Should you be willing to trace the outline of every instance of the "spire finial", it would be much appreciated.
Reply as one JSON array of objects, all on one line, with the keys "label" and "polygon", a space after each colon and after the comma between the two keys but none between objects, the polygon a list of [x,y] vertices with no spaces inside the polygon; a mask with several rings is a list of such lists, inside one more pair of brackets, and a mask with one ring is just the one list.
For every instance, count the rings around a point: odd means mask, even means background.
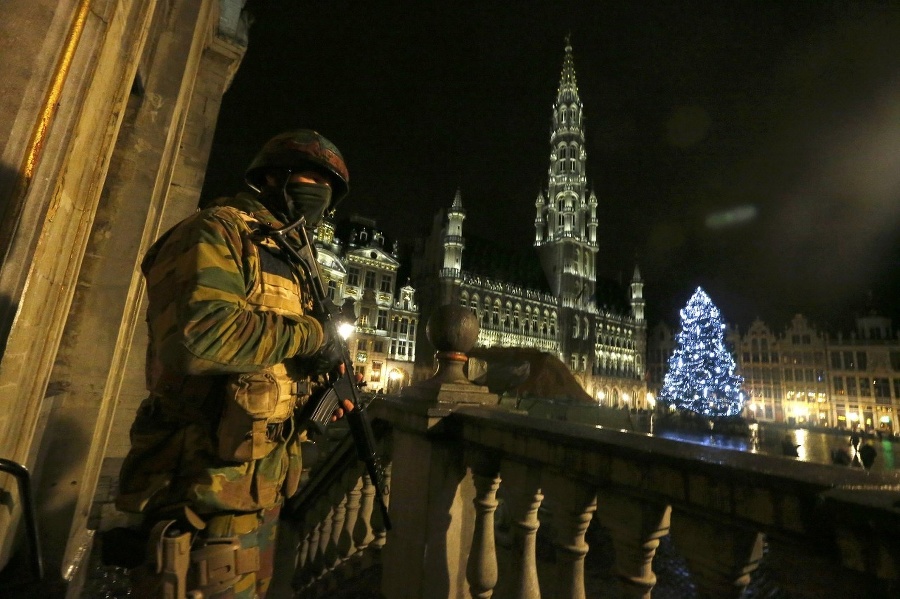
[{"label": "spire finial", "polygon": [[458,186],[451,207],[453,210],[458,211],[462,209],[461,189]]},{"label": "spire finial", "polygon": [[565,92],[573,94],[577,99],[577,86],[574,67],[573,50],[571,43],[570,34],[565,37],[565,55],[562,68],[558,93],[560,96]]}]

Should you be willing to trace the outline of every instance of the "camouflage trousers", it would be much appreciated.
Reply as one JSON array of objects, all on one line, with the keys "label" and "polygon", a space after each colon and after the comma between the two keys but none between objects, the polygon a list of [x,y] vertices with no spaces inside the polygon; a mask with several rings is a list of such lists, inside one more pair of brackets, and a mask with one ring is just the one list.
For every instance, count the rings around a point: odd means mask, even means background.
[{"label": "camouflage trousers", "polygon": [[259,570],[242,575],[231,589],[212,595],[207,599],[265,599],[273,575],[277,529],[280,507],[275,507],[264,511],[245,514],[227,514],[214,516],[207,521],[207,527],[201,534],[201,538],[210,539],[237,537],[242,549],[259,548]]},{"label": "camouflage trousers", "polygon": [[[197,533],[190,544],[190,566],[187,572],[187,593],[200,589],[204,599],[265,599],[274,571],[277,529],[280,506],[260,512],[242,513],[226,513],[205,517],[205,528]],[[221,547],[221,541],[226,541],[225,546],[237,548],[231,552],[252,556],[252,567],[237,568],[238,575],[232,580],[228,580],[226,589],[220,583],[212,593],[202,580],[221,563],[221,551],[209,552],[211,548]],[[149,563],[129,571],[134,599],[158,599],[171,596],[171,585],[168,593],[163,590],[164,584],[154,564]],[[236,562],[232,560],[230,568],[234,568]]]}]

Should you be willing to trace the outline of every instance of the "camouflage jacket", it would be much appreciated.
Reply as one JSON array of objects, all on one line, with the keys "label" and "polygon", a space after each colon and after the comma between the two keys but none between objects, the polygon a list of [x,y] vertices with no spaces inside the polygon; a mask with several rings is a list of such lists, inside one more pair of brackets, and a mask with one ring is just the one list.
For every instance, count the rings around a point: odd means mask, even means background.
[{"label": "camouflage jacket", "polygon": [[295,391],[304,402],[309,392],[291,357],[313,355],[325,338],[320,324],[308,314],[311,305],[307,284],[282,256],[276,246],[257,232],[261,226],[282,226],[251,194],[216,201],[216,205],[196,213],[172,228],[151,247],[142,264],[149,300],[147,315],[149,338],[146,367],[149,397],[142,402],[130,431],[131,449],[122,466],[117,506],[124,511],[147,512],[185,503],[201,514],[225,510],[248,511],[271,508],[296,489],[300,473],[300,445],[303,435],[293,426],[286,430],[273,451],[263,458],[240,463],[221,460],[217,452],[217,426],[223,407],[225,389],[240,373],[279,373],[297,383]]}]

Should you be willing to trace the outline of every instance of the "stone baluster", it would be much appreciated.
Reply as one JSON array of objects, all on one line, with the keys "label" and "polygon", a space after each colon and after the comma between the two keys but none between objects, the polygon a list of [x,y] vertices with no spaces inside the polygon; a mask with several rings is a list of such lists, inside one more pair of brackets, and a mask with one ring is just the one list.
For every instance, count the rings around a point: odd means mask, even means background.
[{"label": "stone baluster", "polygon": [[357,469],[351,468],[345,472],[344,477],[348,487],[350,487],[347,494],[346,511],[346,515],[344,523],[338,543],[338,550],[341,556],[348,558],[356,554],[357,550],[353,537],[353,532],[356,526],[360,510],[363,482],[362,477]]},{"label": "stone baluster", "polygon": [[[387,539],[387,531],[384,525],[380,508],[373,504],[372,527],[375,537],[371,543],[371,547],[379,550],[383,548]],[[384,487],[387,491],[387,494],[383,495],[383,500],[389,509],[390,503],[390,492],[392,465],[390,461],[383,464],[384,472]]]},{"label": "stone baluster", "polygon": [[313,533],[316,527],[310,525],[308,519],[304,519],[303,526],[297,534],[301,539],[298,545],[297,558],[292,581],[292,585],[295,589],[304,586],[308,581],[308,576],[307,574],[311,560],[310,555]]},{"label": "stone baluster", "polygon": [[302,567],[298,565],[296,570],[293,584],[295,588],[303,588],[312,582],[316,576],[316,567],[319,544],[319,537],[321,532],[322,524],[320,520],[313,518],[313,513],[310,512],[309,521],[314,523],[303,541],[306,547],[305,557]]},{"label": "stone baluster", "polygon": [[325,552],[327,569],[332,570],[337,566],[345,556],[339,550],[339,544],[342,531],[343,533],[347,507],[347,495],[342,485],[334,484],[328,494],[332,501],[334,506],[332,512],[332,521],[329,541]]},{"label": "stone baluster", "polygon": [[468,359],[466,354],[477,341],[479,323],[471,311],[454,304],[442,305],[431,314],[425,331],[436,350],[437,367],[433,377],[403,389],[399,396],[386,398],[383,407],[386,417],[393,425],[392,441],[396,455],[408,457],[394,462],[391,501],[393,526],[382,554],[382,594],[389,599],[417,599],[421,597],[464,597],[470,594],[466,574],[476,518],[474,501],[476,492],[472,474],[466,466],[463,446],[444,430],[444,419],[462,404],[497,405],[498,398],[485,387],[471,384],[462,368]]},{"label": "stone baluster", "polygon": [[371,544],[375,537],[373,531],[372,522],[375,488],[367,474],[363,474],[361,478],[362,482],[360,506],[353,534],[353,539],[355,546],[357,552],[362,552]]},{"label": "stone baluster", "polygon": [[538,511],[543,500],[540,485],[540,470],[515,462],[504,461],[501,468],[503,479],[503,495],[509,516],[514,526],[513,531],[512,580],[510,596],[515,599],[540,599],[540,591],[537,573],[536,548],[536,539],[539,526]]},{"label": "stone baluster", "polygon": [[671,506],[653,504],[646,501],[602,491],[598,495],[598,517],[601,524],[609,530],[615,547],[616,567],[623,586],[624,597],[650,599],[652,589],[656,583],[656,577],[652,569],[652,561],[661,539],[669,533],[671,513]]},{"label": "stone baluster", "polygon": [[500,483],[499,469],[496,461],[478,452],[470,457],[475,493],[473,503],[475,510],[475,522],[473,538],[466,570],[467,581],[473,598],[486,599],[492,596],[498,577],[497,555],[494,533],[494,515],[498,505],[496,496]]},{"label": "stone baluster", "polygon": [[673,540],[679,552],[684,558],[701,597],[718,598],[740,597],[750,581],[752,572],[756,570],[763,555],[764,535],[758,532],[736,528],[724,522],[714,521],[690,514],[677,512],[672,516],[671,527]]},{"label": "stone baluster", "polygon": [[310,539],[309,558],[307,561],[306,575],[309,585],[318,580],[326,570],[324,554],[324,549],[329,534],[326,530],[330,508],[326,501],[327,497],[323,496],[318,499],[313,505],[310,510],[310,519],[317,524]]},{"label": "stone baluster", "polygon": [[555,595],[558,599],[585,599],[584,572],[584,561],[589,548],[584,538],[597,505],[596,491],[588,485],[554,473],[544,473],[544,486],[550,501],[556,535],[554,542],[557,558],[557,578],[554,585]]},{"label": "stone baluster", "polygon": [[329,569],[331,564],[332,558],[329,552],[329,545],[331,541],[331,534],[333,526],[334,514],[334,507],[330,505],[329,498],[327,494],[323,496],[323,500],[329,504],[324,512],[319,537],[319,547],[317,553],[316,567],[315,568],[316,578],[323,576]]}]

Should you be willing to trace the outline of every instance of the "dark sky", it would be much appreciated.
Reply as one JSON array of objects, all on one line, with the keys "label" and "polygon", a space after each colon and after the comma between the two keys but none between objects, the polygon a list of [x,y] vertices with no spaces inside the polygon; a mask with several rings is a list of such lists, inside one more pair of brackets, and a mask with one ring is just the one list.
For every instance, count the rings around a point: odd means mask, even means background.
[{"label": "dark sky", "polygon": [[571,34],[578,83],[586,117],[587,177],[599,200],[601,275],[629,278],[636,259],[644,275],[650,321],[663,317],[673,322],[696,286],[703,286],[728,319],[745,327],[757,315],[779,328],[798,311],[822,325],[835,324],[862,307],[869,297],[900,321],[900,3],[814,0],[602,1],[355,2],[348,0],[258,0],[248,53],[223,104],[204,195],[228,194],[240,188],[243,170],[263,141],[286,128],[307,127],[321,131],[342,149],[351,172],[351,193],[340,210],[373,216],[389,238],[420,235],[438,208],[449,206],[458,187],[468,214],[463,233],[494,237],[499,243],[526,248],[533,242],[534,199],[547,184],[550,120],[564,54],[564,36]]}]

